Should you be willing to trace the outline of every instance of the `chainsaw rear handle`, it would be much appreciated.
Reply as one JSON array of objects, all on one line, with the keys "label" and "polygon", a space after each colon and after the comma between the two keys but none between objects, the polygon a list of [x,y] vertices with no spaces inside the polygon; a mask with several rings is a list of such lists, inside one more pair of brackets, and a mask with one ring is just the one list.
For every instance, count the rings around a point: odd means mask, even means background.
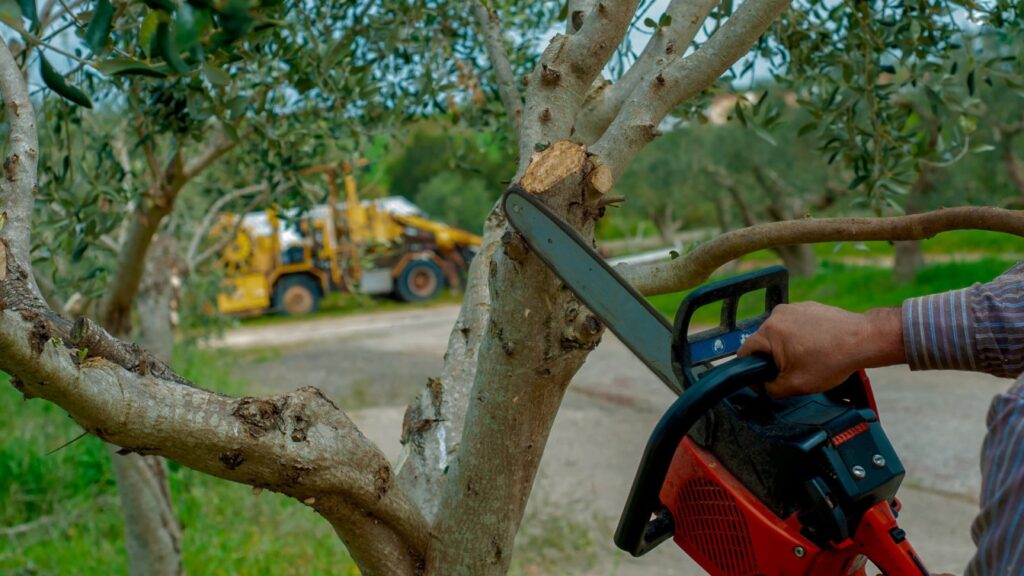
[{"label": "chainsaw rear handle", "polygon": [[[676,314],[673,332],[672,356],[673,370],[685,389],[696,383],[703,370],[709,367],[711,362],[735,354],[745,338],[755,331],[768,318],[775,306],[788,302],[788,270],[781,266],[773,266],[703,286],[692,291],[682,302]],[[705,331],[690,335],[689,330],[692,317],[697,310],[715,302],[722,302],[719,326]],[[764,312],[756,316],[737,320],[738,305],[742,296],[761,289],[765,290]]]},{"label": "chainsaw rear handle", "polygon": [[659,421],[647,444],[614,538],[616,545],[634,556],[643,555],[671,535],[673,531],[671,523],[655,518],[662,507],[659,494],[679,444],[701,417],[715,405],[732,394],[754,383],[771,381],[778,375],[778,369],[770,359],[756,355],[736,359],[714,368],[689,387],[672,405]]}]

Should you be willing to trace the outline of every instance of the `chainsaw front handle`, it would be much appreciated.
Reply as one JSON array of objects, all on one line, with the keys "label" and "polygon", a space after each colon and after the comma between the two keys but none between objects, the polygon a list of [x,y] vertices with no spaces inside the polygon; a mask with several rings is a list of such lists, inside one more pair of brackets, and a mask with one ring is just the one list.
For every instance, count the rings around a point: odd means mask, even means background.
[{"label": "chainsaw front handle", "polygon": [[673,534],[673,526],[667,517],[659,513],[662,507],[659,494],[679,444],[701,417],[715,405],[734,393],[754,383],[773,381],[779,370],[769,358],[755,355],[730,361],[709,371],[681,395],[661,418],[650,438],[646,447],[614,537],[617,546],[635,556],[641,556]]}]

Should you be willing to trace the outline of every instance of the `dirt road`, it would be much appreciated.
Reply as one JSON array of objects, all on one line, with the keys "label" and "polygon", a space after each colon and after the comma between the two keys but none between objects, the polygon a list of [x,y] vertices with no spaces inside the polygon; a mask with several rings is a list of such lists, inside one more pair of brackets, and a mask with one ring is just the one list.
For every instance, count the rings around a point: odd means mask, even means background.
[{"label": "dirt road", "polygon": [[[638,560],[615,550],[610,538],[649,432],[673,396],[609,333],[571,385],[549,441],[517,547],[515,571],[527,574],[572,574],[658,576],[698,575],[703,573],[669,543]],[[450,306],[241,329],[226,334],[223,346],[244,350],[236,373],[253,384],[253,393],[272,393],[307,385],[318,386],[351,414],[362,430],[394,459],[400,450],[398,439],[404,407],[428,378],[439,373],[449,331],[458,309]],[[984,433],[984,418],[990,397],[1007,386],[1007,381],[969,373],[912,373],[903,367],[871,371],[883,422],[909,472],[900,494],[905,506],[900,521],[931,570],[961,573],[973,550],[968,531],[976,509],[980,478],[977,456]]]}]

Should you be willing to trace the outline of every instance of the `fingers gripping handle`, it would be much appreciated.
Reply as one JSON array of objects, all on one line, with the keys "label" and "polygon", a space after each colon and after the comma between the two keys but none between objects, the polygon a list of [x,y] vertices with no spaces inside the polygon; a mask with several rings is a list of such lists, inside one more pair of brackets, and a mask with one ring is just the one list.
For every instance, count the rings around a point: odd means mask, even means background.
[{"label": "fingers gripping handle", "polygon": [[[774,266],[703,286],[693,291],[684,299],[676,313],[672,347],[672,364],[676,375],[686,388],[697,382],[700,372],[710,366],[710,362],[735,354],[745,337],[752,333],[767,319],[774,307],[788,301],[788,272],[784,267]],[[694,313],[700,308],[716,302],[722,303],[719,327],[689,335],[689,329]],[[737,312],[742,295],[765,289],[764,309],[762,313],[751,318],[737,319]]]}]

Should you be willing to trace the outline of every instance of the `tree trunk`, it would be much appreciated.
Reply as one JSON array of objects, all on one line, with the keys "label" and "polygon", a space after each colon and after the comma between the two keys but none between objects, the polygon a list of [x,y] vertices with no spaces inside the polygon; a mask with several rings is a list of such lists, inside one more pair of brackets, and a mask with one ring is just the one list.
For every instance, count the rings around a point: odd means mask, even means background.
[{"label": "tree trunk", "polygon": [[440,505],[443,484],[451,460],[458,449],[470,393],[476,373],[478,348],[485,334],[490,310],[489,273],[494,253],[500,244],[498,230],[504,226],[504,218],[499,206],[495,206],[484,225],[484,241],[479,252],[472,260],[459,316],[450,335],[441,378],[429,378],[424,389],[408,407],[404,417],[401,441],[403,448],[397,468],[398,482],[402,489],[417,506],[428,522],[433,523]]},{"label": "tree trunk", "polygon": [[[893,275],[894,279],[900,282],[909,282],[915,279],[919,270],[924,264],[923,254],[919,240],[894,241],[894,252]],[[926,165],[922,165],[908,195],[904,208],[905,214],[915,214],[920,212],[925,204],[925,197],[930,191],[932,187],[931,175],[933,170]]]},{"label": "tree trunk", "polygon": [[721,234],[724,234],[728,232],[732,229],[731,220],[727,203],[724,196],[720,194],[715,194],[713,197],[713,203],[715,208],[716,220]]},{"label": "tree trunk", "polygon": [[673,218],[673,206],[666,206],[663,210],[657,211],[652,211],[649,216],[655,226],[661,242],[666,246],[675,246],[675,235],[680,227],[680,222]]},{"label": "tree trunk", "polygon": [[[182,534],[174,514],[169,490],[166,461],[157,456],[143,456],[133,453],[119,454],[114,446],[108,445],[111,453],[125,519],[125,539],[130,575],[172,576],[182,574],[181,547]],[[174,345],[171,309],[174,293],[172,274],[176,268],[177,246],[171,236],[156,237],[147,253],[144,274],[136,300],[139,321],[137,339],[140,345],[165,363],[170,363]]]},{"label": "tree trunk", "polygon": [[777,253],[792,276],[801,277],[812,277],[816,274],[818,264],[816,255],[811,244],[799,244],[798,245],[782,246],[773,250]]},{"label": "tree trunk", "polygon": [[[460,446],[450,465],[434,530],[435,539],[428,552],[427,573],[457,576],[500,576],[508,572],[513,545],[554,418],[570,380],[600,339],[602,325],[528,248],[521,236],[502,223],[484,241],[499,242],[488,267],[490,310],[479,348],[476,370]],[[604,210],[597,207],[601,191],[590,186],[589,180],[595,170],[583,146],[561,141],[534,155],[517,186],[539,197],[585,237],[592,240],[594,224]]]},{"label": "tree trunk", "polygon": [[1003,158],[1010,179],[1019,193],[1024,197],[1024,169],[1016,155],[1013,148],[1013,136],[1006,136],[1002,146]]},{"label": "tree trunk", "polygon": [[894,258],[893,275],[896,280],[900,282],[909,282],[914,280],[920,267],[923,266],[924,262],[920,241],[916,240],[909,241],[900,241],[894,242]]}]

